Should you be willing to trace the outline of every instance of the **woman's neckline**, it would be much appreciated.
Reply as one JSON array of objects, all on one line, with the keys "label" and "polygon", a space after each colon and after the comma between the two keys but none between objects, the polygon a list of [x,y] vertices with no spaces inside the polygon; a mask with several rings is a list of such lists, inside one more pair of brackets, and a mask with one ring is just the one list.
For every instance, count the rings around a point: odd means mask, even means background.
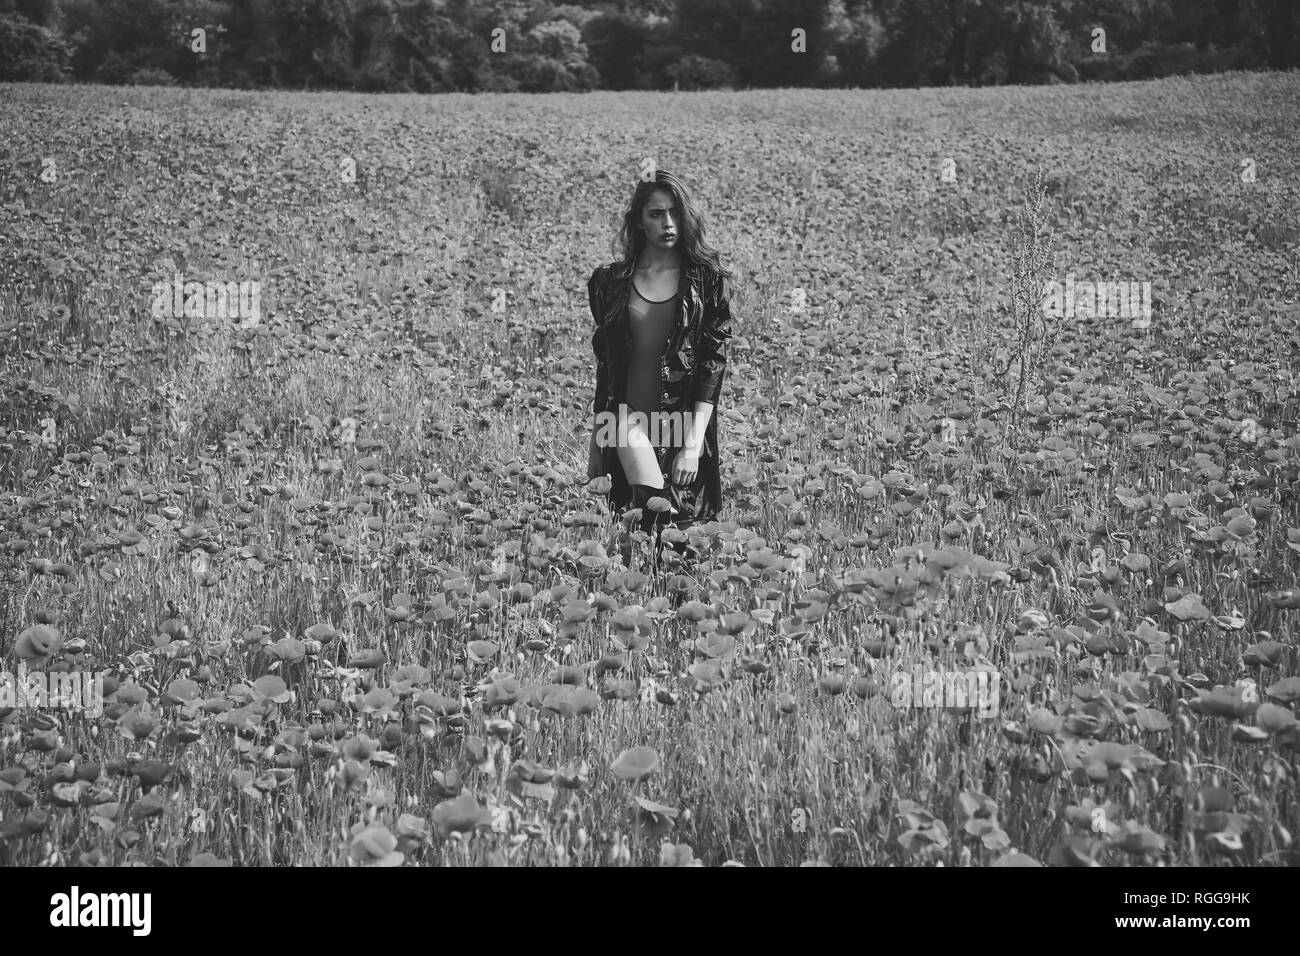
[{"label": "woman's neckline", "polygon": [[678,297],[680,293],[680,282],[678,289],[670,296],[662,300],[651,300],[642,293],[636,283],[635,275],[631,276],[632,288],[636,295],[648,304],[661,304],[669,302]]}]

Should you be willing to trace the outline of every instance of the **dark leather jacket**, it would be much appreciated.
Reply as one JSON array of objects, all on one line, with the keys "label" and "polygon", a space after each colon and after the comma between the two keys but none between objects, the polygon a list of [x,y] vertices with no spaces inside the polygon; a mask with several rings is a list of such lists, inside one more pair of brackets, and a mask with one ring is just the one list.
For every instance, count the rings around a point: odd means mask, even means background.
[{"label": "dark leather jacket", "polygon": [[[660,357],[660,407],[663,412],[693,412],[695,401],[709,402],[714,406],[701,451],[699,473],[688,497],[696,505],[692,519],[699,520],[714,516],[721,505],[717,434],[718,408],[727,360],[727,344],[733,333],[728,283],[706,264],[683,262],[680,273],[678,314]],[[595,327],[591,340],[597,367],[593,413],[616,413],[626,394],[627,362],[633,346],[627,308],[632,282],[632,265],[615,261],[596,268],[588,282],[589,303]],[[612,501],[616,506],[631,498],[615,449],[603,449],[602,470],[613,477]]]}]

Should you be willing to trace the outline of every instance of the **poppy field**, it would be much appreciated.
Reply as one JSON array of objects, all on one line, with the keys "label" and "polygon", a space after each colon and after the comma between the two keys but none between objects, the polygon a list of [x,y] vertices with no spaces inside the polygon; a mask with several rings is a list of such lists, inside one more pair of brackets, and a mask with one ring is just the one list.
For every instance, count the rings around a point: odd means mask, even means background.
[{"label": "poppy field", "polygon": [[[897,91],[395,96],[3,85],[0,137],[0,865],[1070,866],[1300,865],[1300,155],[1300,75],[1228,74],[1127,84]],[[721,520],[664,535],[696,546],[698,561],[661,551],[606,505],[607,479],[585,480],[594,369],[586,285],[648,160],[683,177],[705,212],[709,238],[736,272],[727,373],[717,413],[725,506]]]}]

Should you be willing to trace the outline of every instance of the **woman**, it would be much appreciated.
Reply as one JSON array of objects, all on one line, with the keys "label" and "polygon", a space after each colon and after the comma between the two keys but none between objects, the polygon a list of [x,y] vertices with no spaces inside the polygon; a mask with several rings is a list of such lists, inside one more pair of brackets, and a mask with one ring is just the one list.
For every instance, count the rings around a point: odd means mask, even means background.
[{"label": "woman", "polygon": [[[719,254],[704,241],[705,226],[684,185],[674,174],[658,169],[654,180],[638,182],[617,237],[621,258],[596,269],[588,281],[589,302],[595,326],[591,341],[596,360],[595,423],[589,447],[588,479],[610,474],[612,509],[642,508],[641,528],[649,532],[670,522],[680,528],[716,517],[721,505],[716,412],[726,365],[726,347],[732,333],[728,280],[733,273],[721,265]],[[667,512],[646,507],[653,497],[669,502]]]}]

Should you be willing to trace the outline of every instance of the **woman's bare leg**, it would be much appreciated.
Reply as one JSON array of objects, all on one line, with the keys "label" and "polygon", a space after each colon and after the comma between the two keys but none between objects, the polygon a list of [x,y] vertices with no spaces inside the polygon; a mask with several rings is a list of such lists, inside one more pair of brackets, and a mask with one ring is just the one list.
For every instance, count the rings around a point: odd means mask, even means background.
[{"label": "woman's bare leg", "polygon": [[618,443],[617,452],[629,485],[640,484],[655,488],[665,488],[665,480],[658,463],[655,449],[650,439],[648,416],[636,412],[624,405],[620,409],[620,425],[625,426],[627,441]]}]

